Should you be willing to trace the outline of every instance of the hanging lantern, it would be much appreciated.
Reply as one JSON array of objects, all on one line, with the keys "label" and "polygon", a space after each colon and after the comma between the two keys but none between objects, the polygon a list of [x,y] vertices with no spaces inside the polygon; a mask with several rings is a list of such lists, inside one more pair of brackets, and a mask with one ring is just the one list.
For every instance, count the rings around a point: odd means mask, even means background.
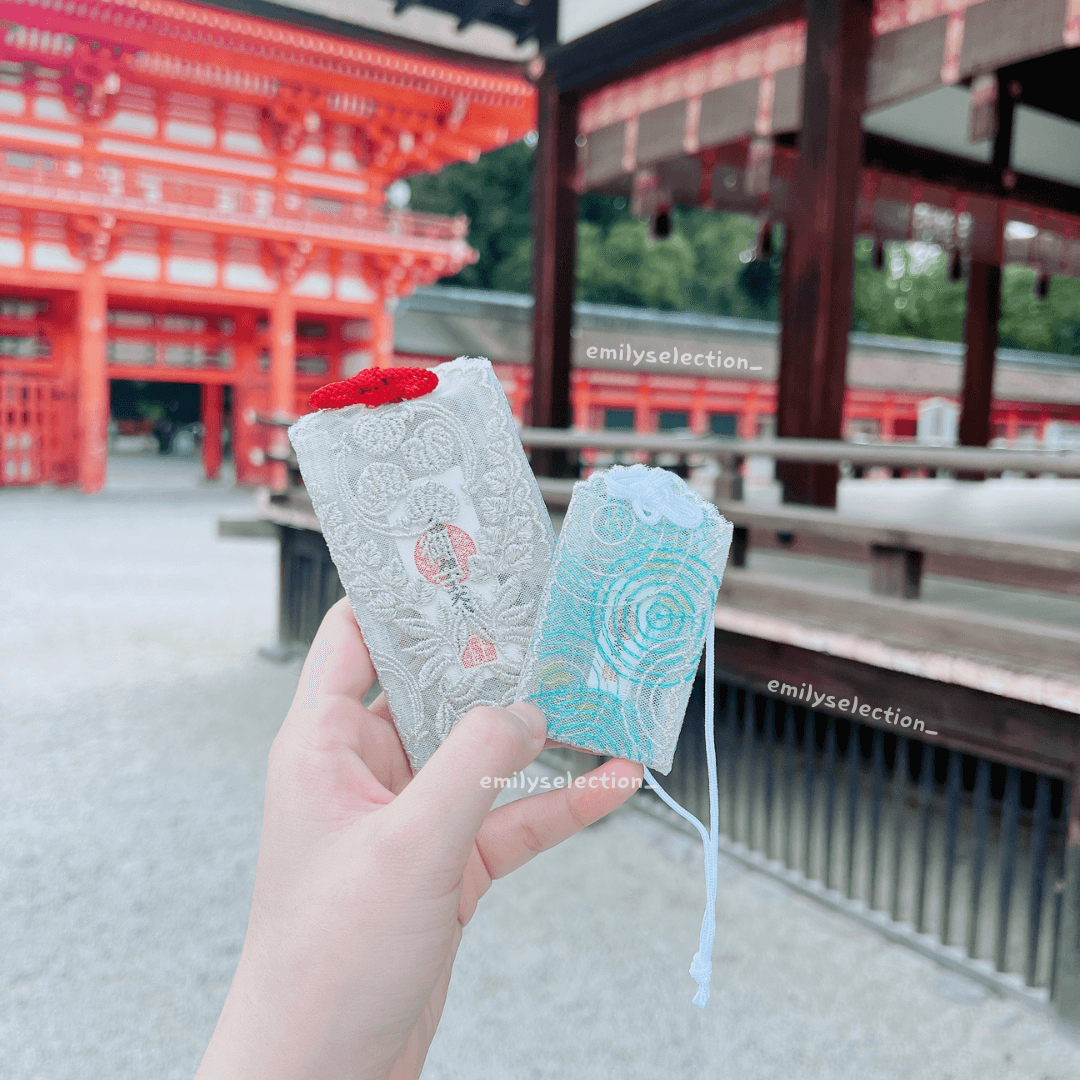
[{"label": "hanging lantern", "polygon": [[770,220],[765,219],[759,230],[757,240],[757,248],[756,259],[760,261],[767,261],[771,259],[774,253],[773,234],[773,224]]},{"label": "hanging lantern", "polygon": [[671,206],[663,202],[656,209],[650,220],[650,230],[654,239],[665,239],[671,234],[672,228]]},{"label": "hanging lantern", "polygon": [[955,249],[950,258],[948,273],[948,280],[951,282],[957,282],[961,280],[963,276],[963,269],[961,253],[959,249]]}]

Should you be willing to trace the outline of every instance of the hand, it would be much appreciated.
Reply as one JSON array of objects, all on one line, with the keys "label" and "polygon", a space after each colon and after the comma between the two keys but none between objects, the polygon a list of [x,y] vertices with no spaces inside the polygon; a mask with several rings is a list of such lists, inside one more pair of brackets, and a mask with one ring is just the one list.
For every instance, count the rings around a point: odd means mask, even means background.
[{"label": "hand", "polygon": [[[294,702],[270,751],[263,830],[248,931],[237,972],[196,1080],[411,1080],[418,1077],[441,1015],[462,930],[491,883],[618,807],[640,783],[641,765],[612,760],[594,772],[610,777],[605,786],[558,789],[491,809],[496,789],[480,785],[483,777],[509,776],[529,765],[546,743],[543,713],[528,704],[470,710],[414,779],[383,696],[366,709],[360,702],[376,677],[368,652],[346,600],[329,610],[307,659]],[[301,708],[314,651],[333,646],[319,679],[315,708]],[[614,786],[620,776],[630,778],[626,789]]]}]

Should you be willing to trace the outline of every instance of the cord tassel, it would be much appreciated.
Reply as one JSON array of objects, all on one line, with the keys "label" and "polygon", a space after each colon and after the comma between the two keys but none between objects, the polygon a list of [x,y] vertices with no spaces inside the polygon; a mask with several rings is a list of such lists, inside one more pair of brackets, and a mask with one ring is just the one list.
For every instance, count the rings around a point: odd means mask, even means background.
[{"label": "cord tassel", "polygon": [[688,970],[699,986],[692,1003],[703,1009],[709,1000],[716,925],[716,897],[718,882],[719,829],[718,790],[714,716],[714,643],[715,631],[711,625],[706,635],[705,656],[705,733],[709,788],[710,830],[668,795],[660,786],[648,768],[644,769],[645,779],[668,806],[696,828],[703,839],[706,891],[706,904],[699,940],[699,947]]}]

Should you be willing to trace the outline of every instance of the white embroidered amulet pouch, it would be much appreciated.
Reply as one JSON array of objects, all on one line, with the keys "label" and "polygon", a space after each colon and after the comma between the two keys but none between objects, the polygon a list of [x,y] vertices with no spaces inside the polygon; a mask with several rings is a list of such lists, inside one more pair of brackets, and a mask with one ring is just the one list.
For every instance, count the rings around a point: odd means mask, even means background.
[{"label": "white embroidered amulet pouch", "polygon": [[351,380],[320,389],[311,400],[321,410],[304,416],[288,432],[330,552],[362,632],[413,770],[424,764],[460,717],[473,706],[511,704],[554,548],[554,535],[546,508],[522,448],[504,391],[487,359],[461,358],[430,369],[367,369]]}]

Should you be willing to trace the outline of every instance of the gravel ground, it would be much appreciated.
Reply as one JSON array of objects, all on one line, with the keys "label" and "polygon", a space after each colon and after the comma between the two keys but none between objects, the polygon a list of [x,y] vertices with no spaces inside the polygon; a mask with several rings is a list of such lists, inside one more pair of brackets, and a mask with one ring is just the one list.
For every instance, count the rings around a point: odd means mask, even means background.
[{"label": "gravel ground", "polygon": [[[0,1078],[19,1080],[161,1080],[192,1077],[219,1010],[242,943],[256,856],[266,753],[295,685],[297,669],[260,661],[254,650],[274,638],[276,553],[270,541],[217,540],[215,519],[247,509],[251,496],[197,482],[194,463],[151,460],[114,463],[107,492],[91,499],[67,492],[0,490],[0,656]],[[623,1076],[737,1080],[1070,1080],[1080,1075],[1080,1041],[1047,1016],[1003,1000],[733,861],[721,860],[714,999],[703,1013],[690,1005],[694,985],[685,971],[696,946],[703,890],[699,848],[691,839],[631,807],[494,886],[465,935],[444,1019],[424,1074],[426,1080],[534,1080]]]}]

